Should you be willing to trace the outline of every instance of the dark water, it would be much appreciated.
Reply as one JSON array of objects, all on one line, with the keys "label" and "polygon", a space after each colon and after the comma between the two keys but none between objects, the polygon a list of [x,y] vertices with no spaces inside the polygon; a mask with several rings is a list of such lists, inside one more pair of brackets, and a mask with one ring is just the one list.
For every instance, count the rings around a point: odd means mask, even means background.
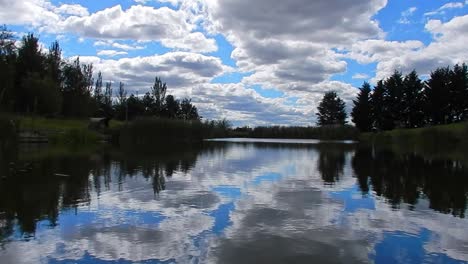
[{"label": "dark water", "polygon": [[278,263],[466,263],[468,259],[468,221],[466,217],[468,186],[468,171],[464,163],[445,158],[434,159],[413,154],[398,154],[390,151],[337,143],[315,144],[231,143],[214,142],[199,148],[172,150],[160,150],[160,154],[138,155],[115,151],[73,152],[31,150],[0,154],[0,182],[0,263]]}]

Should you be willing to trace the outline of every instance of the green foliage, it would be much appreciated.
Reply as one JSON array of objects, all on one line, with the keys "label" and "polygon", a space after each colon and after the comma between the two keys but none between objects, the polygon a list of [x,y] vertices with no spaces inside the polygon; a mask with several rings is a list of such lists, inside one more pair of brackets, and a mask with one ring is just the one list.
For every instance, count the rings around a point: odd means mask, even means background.
[{"label": "green foliage", "polygon": [[151,88],[151,93],[154,99],[155,111],[159,115],[163,110],[166,99],[167,86],[166,83],[163,83],[160,78],[156,77],[155,80],[154,84]]},{"label": "green foliage", "polygon": [[468,146],[468,139],[466,136],[468,132],[468,123],[464,122],[465,123],[460,123],[445,125],[441,125],[429,127],[412,129],[397,129],[390,131],[385,131],[377,133],[365,133],[360,136],[360,140],[365,143],[370,143],[379,146],[385,146],[394,148],[398,148],[399,151],[410,152],[415,152],[433,155],[442,155],[445,153],[461,153],[462,156],[466,156],[466,150]]},{"label": "green foliage", "polygon": [[447,66],[446,68],[439,68],[432,72],[429,80],[425,83],[424,96],[425,96],[426,108],[427,117],[426,118],[427,122],[434,125],[445,124],[450,123],[451,119],[449,105],[450,107],[450,96],[448,86],[450,82],[450,70]]},{"label": "green foliage", "polygon": [[338,96],[335,91],[330,91],[325,94],[323,98],[318,107],[318,113],[316,114],[318,118],[318,125],[322,126],[331,125],[343,125],[346,123],[346,119],[347,115],[345,109],[345,105],[344,101],[340,98]]},{"label": "green foliage", "polygon": [[371,96],[370,98],[371,90],[370,86],[366,81],[361,88],[356,100],[353,101],[354,105],[351,115],[352,116],[352,120],[358,129],[363,132],[367,132],[371,131],[372,127],[372,123],[371,100]]},{"label": "green foliage", "polygon": [[91,91],[93,82],[92,79],[92,65],[81,65],[79,58],[77,58],[72,63],[65,66],[63,70],[64,79],[63,88],[63,103],[62,112],[65,117],[86,117],[94,112],[93,106],[94,106],[91,96]]},{"label": "green foliage", "polygon": [[29,95],[28,99],[33,101],[26,102],[28,103],[28,108],[34,113],[44,115],[52,115],[60,113],[62,100],[60,89],[54,81],[48,77],[44,78],[40,78],[36,72],[25,77],[22,81],[21,86],[24,91]]},{"label": "green foliage", "polygon": [[402,120],[404,127],[408,128],[412,128],[421,127],[424,123],[424,111],[423,88],[423,84],[419,78],[415,70],[405,76],[403,83],[403,95],[402,102],[403,106],[402,113]]},{"label": "green foliage", "polygon": [[450,82],[449,86],[450,100],[450,113],[454,122],[458,122],[468,119],[468,67],[466,64],[460,65],[456,64],[450,72]]},{"label": "green foliage", "polygon": [[373,127],[378,130],[386,130],[386,125],[385,121],[384,116],[387,111],[386,106],[384,103],[384,98],[385,88],[382,80],[381,80],[377,82],[377,86],[375,87],[373,92],[371,96],[371,107],[373,122]]},{"label": "green foliage", "polygon": [[186,121],[170,119],[152,118],[140,118],[127,125],[122,127],[120,134],[120,145],[124,148],[153,148],[162,145],[176,143],[180,144],[198,142],[204,138],[205,128],[202,122],[196,121]]},{"label": "green foliage", "polygon": [[390,129],[403,127],[402,116],[404,108],[403,101],[403,78],[401,72],[395,71],[389,78],[384,81],[385,92],[384,93],[384,103],[386,106],[386,112],[384,113],[385,123],[387,128]]},{"label": "green foliage", "polygon": [[[397,71],[387,79],[378,81],[371,95],[372,129],[379,130],[391,130],[397,128],[417,128],[432,125],[450,124],[456,122],[460,122],[468,119],[468,67],[464,64],[460,65],[456,64],[452,69],[449,67],[438,68],[430,73],[430,77],[427,81],[422,82],[414,70],[403,78],[402,74]],[[362,100],[358,97],[355,102]]]},{"label": "green foliage", "polygon": [[160,118],[139,118],[126,125],[122,126],[120,130],[119,140],[120,146],[125,149],[156,150],[160,147],[198,143],[207,138],[224,137],[228,136],[230,125],[227,120],[211,121],[202,122],[198,120],[187,120]]}]

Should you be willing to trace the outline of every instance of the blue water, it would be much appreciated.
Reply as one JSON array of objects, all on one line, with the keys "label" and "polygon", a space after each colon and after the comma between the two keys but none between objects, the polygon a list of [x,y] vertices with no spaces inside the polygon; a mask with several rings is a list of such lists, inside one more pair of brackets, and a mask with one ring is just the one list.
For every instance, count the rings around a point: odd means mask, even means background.
[{"label": "blue water", "polygon": [[[177,154],[139,157],[125,154],[94,153],[87,156],[73,157],[54,156],[32,159],[33,169],[30,175],[17,175],[0,183],[0,263],[468,263],[468,222],[465,217],[467,190],[466,180],[462,180],[467,170],[461,165],[454,166],[450,160],[432,160],[415,155],[404,156],[384,151],[380,153],[348,144],[312,144],[308,145],[286,144],[281,140],[282,144],[230,143],[219,142],[201,149],[184,150]],[[53,172],[62,173],[69,168],[69,178],[52,177]]]}]

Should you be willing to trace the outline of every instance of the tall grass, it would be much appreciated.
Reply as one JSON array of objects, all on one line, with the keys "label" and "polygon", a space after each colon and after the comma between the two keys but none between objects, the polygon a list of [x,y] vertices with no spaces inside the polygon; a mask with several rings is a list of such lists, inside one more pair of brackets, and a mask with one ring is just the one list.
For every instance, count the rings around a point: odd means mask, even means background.
[{"label": "tall grass", "polygon": [[257,127],[248,133],[247,132],[247,136],[257,138],[284,138],[307,139],[337,140],[353,140],[358,138],[359,134],[358,130],[354,127],[350,126],[334,126],[312,127],[293,127],[273,126],[271,127]]},{"label": "tall grass", "polygon": [[225,132],[224,127],[220,126],[220,122],[211,122],[189,121],[171,119],[151,118],[141,118],[121,127],[118,137],[119,137],[119,145],[125,149],[137,149],[144,150],[161,147],[167,148],[169,146],[185,144],[191,144],[200,142],[204,139],[219,136],[225,136]]},{"label": "tall grass", "polygon": [[455,124],[445,125],[414,129],[401,129],[375,133],[368,133],[362,134],[360,138],[362,143],[371,144],[377,147],[390,148],[395,151],[400,152],[407,152],[418,153],[433,157],[450,157],[459,160],[468,160],[468,123],[459,123]]}]

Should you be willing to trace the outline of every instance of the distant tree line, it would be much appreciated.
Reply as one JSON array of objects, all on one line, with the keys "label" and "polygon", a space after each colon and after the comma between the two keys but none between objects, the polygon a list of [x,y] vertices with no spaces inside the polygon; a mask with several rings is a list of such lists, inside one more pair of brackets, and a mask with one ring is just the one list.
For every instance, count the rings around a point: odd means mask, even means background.
[{"label": "distant tree line", "polygon": [[378,81],[373,91],[367,81],[363,84],[357,97],[353,102],[354,104],[351,115],[352,120],[360,131],[366,132],[374,130],[391,130],[397,128],[416,128],[434,125],[448,124],[468,120],[468,68],[466,64],[458,65],[451,67],[442,67],[432,71],[428,80],[422,82],[415,70],[403,77],[402,72],[395,71],[389,78]]},{"label": "distant tree line", "polygon": [[17,113],[32,113],[45,116],[57,116],[69,118],[79,118],[95,116],[113,117],[120,120],[133,119],[138,116],[154,116],[172,119],[195,120],[200,120],[197,108],[193,105],[190,99],[177,100],[173,95],[167,95],[167,86],[158,77],[149,91],[142,97],[132,94],[128,95],[125,85],[121,82],[114,93],[113,82],[104,83],[102,74],[98,72],[96,80],[93,76],[93,64],[82,64],[78,58],[70,62],[63,60],[60,44],[56,41],[44,52],[39,45],[39,39],[32,33],[23,36],[18,46],[11,32],[4,26],[0,26],[0,110]]}]

